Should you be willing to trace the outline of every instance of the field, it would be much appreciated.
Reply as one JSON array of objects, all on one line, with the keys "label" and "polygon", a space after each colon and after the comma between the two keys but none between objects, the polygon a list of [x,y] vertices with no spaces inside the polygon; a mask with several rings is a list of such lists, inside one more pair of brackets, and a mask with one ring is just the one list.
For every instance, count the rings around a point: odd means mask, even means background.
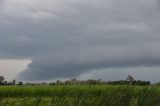
[{"label": "field", "polygon": [[139,86],[128,86],[98,85],[74,85],[66,86],[62,85],[56,86],[49,86],[45,85],[47,86],[1,86],[0,89],[0,106],[160,106],[160,91],[159,87],[153,87],[149,86],[145,87]]}]

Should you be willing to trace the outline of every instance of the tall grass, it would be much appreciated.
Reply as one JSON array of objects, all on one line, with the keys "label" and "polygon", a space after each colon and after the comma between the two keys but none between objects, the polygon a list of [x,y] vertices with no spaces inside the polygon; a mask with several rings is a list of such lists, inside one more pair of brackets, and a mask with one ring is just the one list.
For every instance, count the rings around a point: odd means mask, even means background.
[{"label": "tall grass", "polygon": [[77,85],[73,86],[4,86],[0,87],[0,106],[160,106],[160,92],[158,87],[148,87],[128,86],[119,86],[97,85],[93,86],[81,85],[75,86]]}]

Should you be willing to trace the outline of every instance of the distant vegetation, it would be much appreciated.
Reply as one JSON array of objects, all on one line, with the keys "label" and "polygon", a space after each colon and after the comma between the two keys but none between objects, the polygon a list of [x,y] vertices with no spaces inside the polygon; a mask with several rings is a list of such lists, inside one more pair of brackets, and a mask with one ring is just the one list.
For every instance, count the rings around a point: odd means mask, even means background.
[{"label": "distant vegetation", "polygon": [[45,82],[41,83],[30,83],[16,82],[16,80],[11,81],[7,82],[3,76],[0,76],[0,106],[160,106],[160,87],[156,86],[154,86],[148,81],[144,81],[136,80],[131,76],[130,75],[125,79],[127,80],[115,81],[109,81],[109,82],[98,80],[91,79],[83,81],[78,80],[74,78],[69,80],[63,81],[57,80],[56,82],[48,83]]},{"label": "distant vegetation", "polygon": [[130,75],[127,75],[129,76],[125,79],[127,80],[111,81],[103,81],[100,79],[96,80],[94,79],[82,80],[78,80],[75,78],[68,80],[64,81],[58,80],[55,82],[50,82],[46,83],[48,82],[36,83],[23,83],[22,81],[20,82],[16,82],[16,80],[10,81],[8,82],[4,80],[6,79],[2,76],[0,76],[0,85],[20,85],[18,86],[25,85],[106,85],[104,84],[111,85],[136,85],[143,86],[147,86],[151,84],[150,81],[146,81],[136,80]]}]

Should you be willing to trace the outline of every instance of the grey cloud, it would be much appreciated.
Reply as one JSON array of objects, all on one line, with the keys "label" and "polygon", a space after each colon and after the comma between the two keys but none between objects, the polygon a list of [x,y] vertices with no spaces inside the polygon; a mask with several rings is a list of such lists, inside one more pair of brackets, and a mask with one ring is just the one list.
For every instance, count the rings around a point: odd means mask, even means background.
[{"label": "grey cloud", "polygon": [[[159,82],[159,77],[160,71],[159,73],[160,68],[159,66],[157,67],[140,67],[124,68],[112,68],[102,69],[98,71],[96,70],[92,70],[92,73],[90,73],[84,74],[79,77],[79,79],[85,79],[92,78],[97,79],[101,78],[103,80],[107,81],[116,80],[114,81],[119,80],[125,80],[128,75],[132,75],[133,76],[135,80],[140,80],[151,81],[153,83]],[[118,74],[115,74],[116,73]]]},{"label": "grey cloud", "polygon": [[157,4],[157,0],[119,0],[121,1],[113,0],[77,0],[79,1],[71,0],[50,0],[46,1],[42,0],[13,0],[10,4],[8,0],[3,5],[0,16],[0,58],[28,58],[32,59],[32,63],[27,66],[29,67],[19,74],[19,78],[27,80],[38,80],[69,77],[78,76],[91,70],[95,70],[99,71],[100,69],[117,67],[137,67],[142,66],[147,67],[160,65],[160,51],[159,47],[160,43],[159,29],[160,23],[160,12],[159,7]]}]

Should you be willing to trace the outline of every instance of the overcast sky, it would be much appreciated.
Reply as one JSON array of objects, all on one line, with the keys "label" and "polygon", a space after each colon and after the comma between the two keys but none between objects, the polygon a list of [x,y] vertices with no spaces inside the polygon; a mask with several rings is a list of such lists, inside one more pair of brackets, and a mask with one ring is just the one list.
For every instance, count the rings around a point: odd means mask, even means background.
[{"label": "overcast sky", "polygon": [[[160,0],[0,0],[0,58],[3,63],[6,59],[5,65],[10,67],[10,63],[14,60],[17,65],[12,65],[13,71],[11,67],[9,71],[2,71],[7,78],[9,72],[16,72],[15,78],[24,81],[39,81],[63,78],[71,78],[75,77],[81,79],[85,79],[92,78],[96,79],[100,78],[103,80],[116,80],[125,79],[129,73],[135,78],[141,80],[148,80],[154,82],[160,82],[160,13]],[[17,62],[22,60],[24,64]],[[21,66],[21,69],[16,66]],[[1,64],[0,69],[2,69]]]}]

